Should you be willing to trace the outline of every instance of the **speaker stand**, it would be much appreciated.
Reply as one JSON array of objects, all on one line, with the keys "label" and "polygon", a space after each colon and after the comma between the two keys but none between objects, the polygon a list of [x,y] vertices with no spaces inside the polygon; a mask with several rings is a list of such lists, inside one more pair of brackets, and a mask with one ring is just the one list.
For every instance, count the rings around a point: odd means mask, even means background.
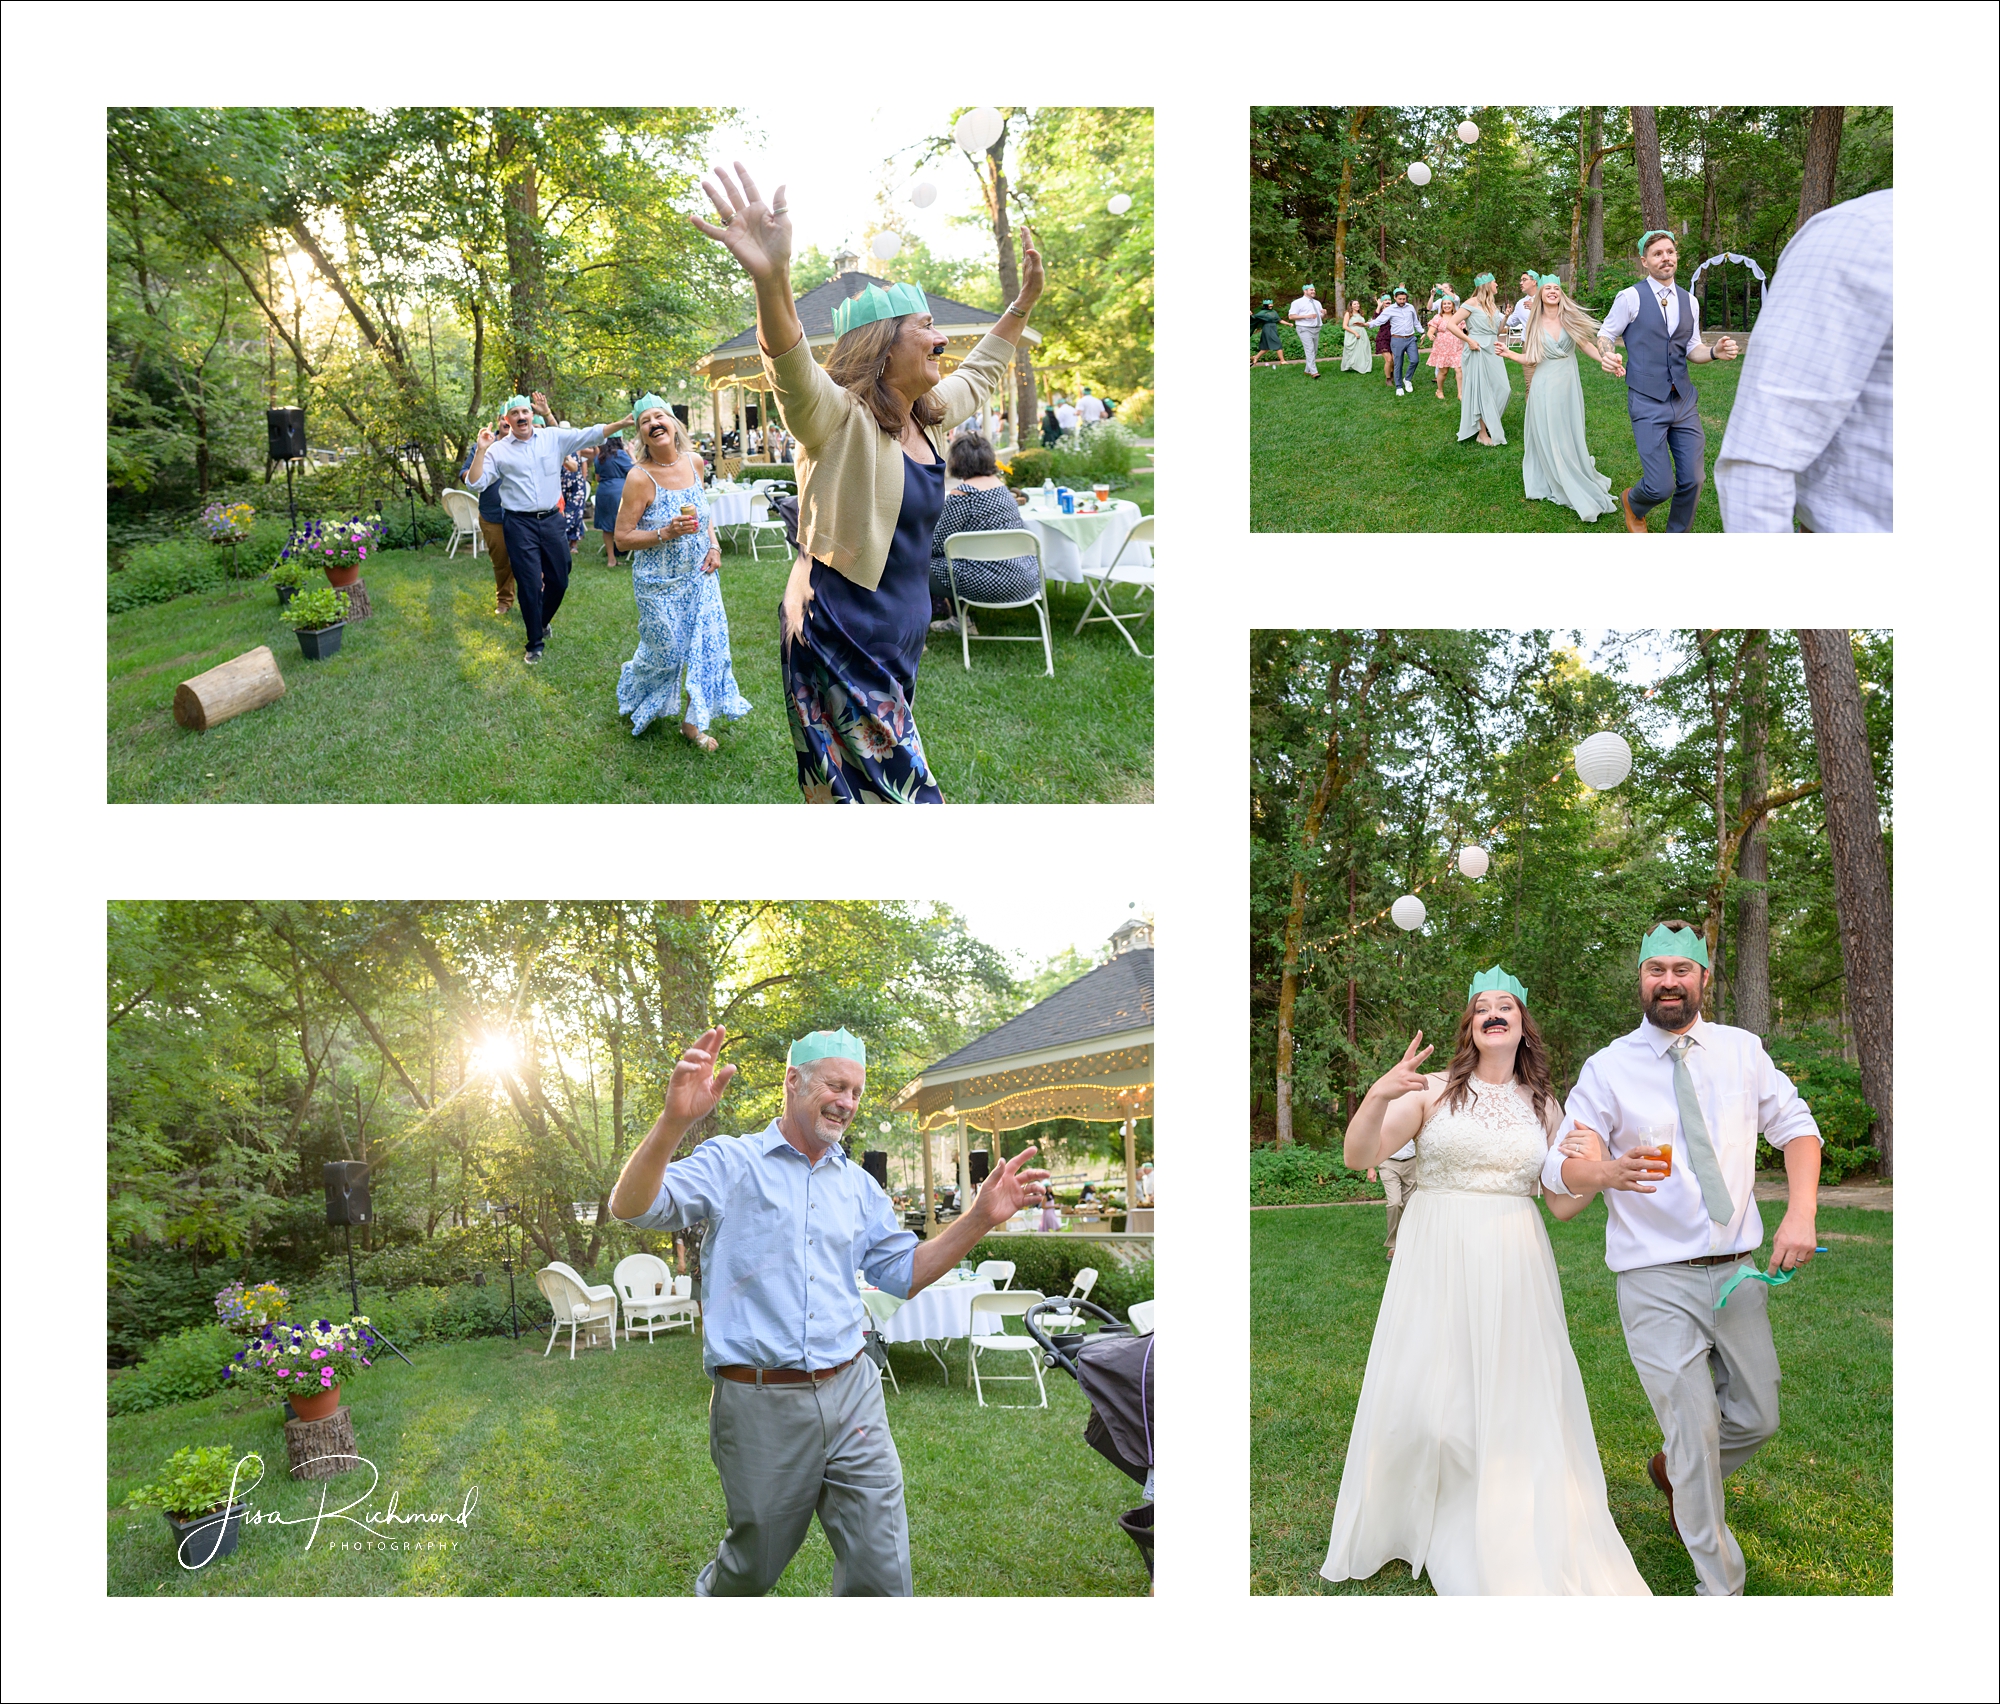
[{"label": "speaker stand", "polygon": [[295,533],[297,529],[297,516],[294,483],[294,473],[295,463],[289,458],[286,463],[287,475],[287,489],[291,528]]},{"label": "speaker stand", "polygon": [[[350,1292],[353,1315],[359,1315],[358,1287],[352,1253],[351,1225],[343,1225],[350,1280]],[[408,1358],[386,1335],[371,1325],[371,1329],[378,1340],[407,1365],[413,1365]]]}]

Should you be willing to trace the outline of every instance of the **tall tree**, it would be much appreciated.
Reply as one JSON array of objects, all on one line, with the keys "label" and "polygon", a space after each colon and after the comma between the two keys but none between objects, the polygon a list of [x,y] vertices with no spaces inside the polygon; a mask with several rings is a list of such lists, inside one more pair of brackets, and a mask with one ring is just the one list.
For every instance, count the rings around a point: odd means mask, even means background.
[{"label": "tall tree", "polygon": [[1796,228],[1802,228],[1807,221],[1832,204],[1846,109],[1842,106],[1815,106],[1811,111],[1802,170]]},{"label": "tall tree", "polygon": [[1603,155],[1605,148],[1603,133],[1604,107],[1590,107],[1588,146],[1591,158],[1586,179],[1587,203],[1586,263],[1588,286],[1594,290],[1603,264],[1604,224]]},{"label": "tall tree", "polygon": [[1876,1115],[1875,1134],[1884,1179],[1893,1176],[1893,925],[1879,802],[1864,707],[1849,630],[1796,630],[1804,664],[1820,771],[1824,783],[1827,830],[1833,861],[1847,1010],[1852,1024],[1864,1095]]},{"label": "tall tree", "polygon": [[1663,175],[1657,109],[1650,106],[1633,106],[1629,108],[1641,211],[1646,229],[1668,229],[1670,225]]},{"label": "tall tree", "polygon": [[1347,239],[1354,157],[1362,127],[1376,109],[1369,107],[1355,107],[1348,117],[1341,159],[1341,171],[1336,209],[1334,264],[1334,313],[1336,317],[1344,316],[1346,309]]},{"label": "tall tree", "polygon": [[[1744,831],[1737,859],[1737,906],[1734,936],[1734,977],[1731,1022],[1764,1037],[1771,1029],[1768,823],[1761,814]],[[1768,633],[1760,630],[1751,635],[1746,647],[1742,694],[1742,760],[1738,817],[1748,816],[1751,803],[1769,793],[1769,686],[1770,650]]]}]

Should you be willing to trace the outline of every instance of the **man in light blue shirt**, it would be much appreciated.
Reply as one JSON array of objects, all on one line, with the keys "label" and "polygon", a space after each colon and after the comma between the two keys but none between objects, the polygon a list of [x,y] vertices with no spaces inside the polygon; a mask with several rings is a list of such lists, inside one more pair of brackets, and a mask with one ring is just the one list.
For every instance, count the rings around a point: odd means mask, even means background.
[{"label": "man in light blue shirt", "polygon": [[1397,395],[1409,394],[1414,391],[1413,378],[1416,365],[1416,342],[1421,330],[1421,321],[1417,311],[1410,302],[1406,287],[1396,286],[1392,305],[1367,323],[1372,327],[1388,322],[1391,340],[1391,387]]},{"label": "man in light blue shirt", "polygon": [[923,1243],[901,1227],[887,1195],[840,1148],[865,1090],[865,1045],[846,1031],[816,1032],[792,1044],[781,1115],[760,1133],[702,1141],[686,1159],[668,1164],[685,1132],[715,1108],[736,1067],[716,1064],[727,1035],[720,1026],[701,1036],[675,1066],[661,1117],[628,1161],[609,1201],[615,1217],[646,1229],[675,1230],[704,1221],[701,1257],[704,1366],[711,1379],[711,1453],[724,1487],[729,1527],[695,1584],[697,1596],[763,1595],[778,1580],[818,1515],[834,1556],[833,1595],[913,1595],[901,1465],[887,1423],[879,1372],[865,1354],[857,1269],[881,1290],[907,1298],[955,1267],[981,1238],[1043,1195],[1044,1171],[1023,1170],[1033,1148],[1002,1163],[958,1220]]},{"label": "man in light blue shirt", "polygon": [[502,526],[526,631],[525,663],[533,666],[542,660],[547,628],[560,608],[568,583],[569,547],[559,507],[562,462],[573,450],[601,443],[609,432],[634,424],[630,415],[615,423],[584,428],[536,430],[536,410],[545,416],[553,412],[545,397],[537,392],[533,399],[517,394],[509,399],[505,411],[509,435],[497,440],[493,432],[482,428],[467,474],[466,488],[477,495],[497,483],[503,511]]}]

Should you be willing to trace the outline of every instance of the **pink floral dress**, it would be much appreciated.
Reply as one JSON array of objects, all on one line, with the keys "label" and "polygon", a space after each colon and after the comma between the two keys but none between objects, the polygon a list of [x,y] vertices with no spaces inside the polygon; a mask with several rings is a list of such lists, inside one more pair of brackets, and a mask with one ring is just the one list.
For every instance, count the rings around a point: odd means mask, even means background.
[{"label": "pink floral dress", "polygon": [[1433,349],[1428,359],[1428,365],[1441,373],[1445,369],[1461,370],[1464,343],[1444,326],[1444,316],[1440,315],[1433,320],[1431,328],[1434,339]]}]

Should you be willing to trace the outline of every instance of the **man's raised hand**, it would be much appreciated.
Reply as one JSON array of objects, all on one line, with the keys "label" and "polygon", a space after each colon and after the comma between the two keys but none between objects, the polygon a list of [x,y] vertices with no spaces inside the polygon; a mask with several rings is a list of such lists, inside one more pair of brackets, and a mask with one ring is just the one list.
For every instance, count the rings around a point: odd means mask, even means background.
[{"label": "man's raised hand", "polygon": [[716,167],[713,184],[705,180],[702,186],[724,221],[721,225],[712,224],[695,215],[689,215],[693,226],[704,235],[723,244],[755,282],[782,278],[788,270],[791,247],[791,225],[782,184],[766,204],[741,161],[736,163],[734,182],[727,167]]},{"label": "man's raised hand", "polygon": [[1026,1163],[1037,1151],[1031,1146],[1001,1164],[980,1188],[974,1204],[993,1226],[1005,1223],[1024,1207],[1041,1202],[1047,1196],[1041,1182],[1049,1176],[1046,1170],[1024,1169]]},{"label": "man's raised hand", "polygon": [[481,449],[489,448],[495,440],[494,432],[490,429],[482,428],[478,435],[477,441]]},{"label": "man's raised hand", "polygon": [[1379,1092],[1382,1099],[1395,1100],[1408,1093],[1425,1091],[1429,1086],[1428,1081],[1418,1068],[1434,1049],[1428,1046],[1418,1050],[1423,1031],[1418,1030],[1400,1060],[1378,1080],[1371,1092]]},{"label": "man's raised hand", "polygon": [[664,1116],[685,1129],[713,1111],[736,1072],[736,1066],[716,1063],[726,1038],[726,1030],[718,1025],[695,1040],[674,1068],[665,1098]]}]

